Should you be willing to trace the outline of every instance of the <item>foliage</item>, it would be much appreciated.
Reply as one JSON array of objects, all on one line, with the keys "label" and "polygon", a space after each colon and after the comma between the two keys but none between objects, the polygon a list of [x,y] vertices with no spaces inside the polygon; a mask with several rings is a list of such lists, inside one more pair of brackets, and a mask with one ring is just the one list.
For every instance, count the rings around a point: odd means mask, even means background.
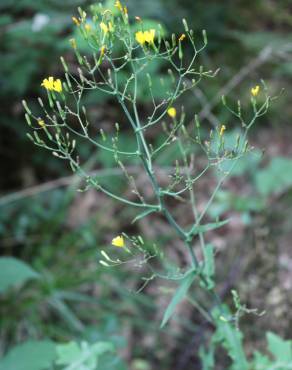
[{"label": "foliage", "polygon": [[[48,341],[28,341],[13,348],[0,362],[0,370],[40,370],[53,369],[71,370],[75,369],[84,370],[108,369],[106,362],[104,360],[103,355],[107,352],[114,352],[114,347],[112,343],[108,342],[97,342],[91,345],[84,341],[80,343],[74,342],[63,344],[59,344]],[[118,369],[116,365],[114,369]]]},{"label": "foliage", "polygon": [[[93,150],[90,141],[76,139],[75,155],[78,149],[80,164],[90,176],[94,168],[94,185],[70,177],[62,184],[75,183],[67,190],[42,190],[37,187],[24,200],[21,191],[1,198],[0,231],[4,264],[0,280],[3,286],[0,294],[1,334],[0,352],[8,353],[1,361],[12,361],[12,369],[16,366],[9,354],[27,343],[12,348],[18,343],[32,338],[34,346],[49,343],[64,349],[72,346],[81,353],[100,343],[114,343],[119,350],[125,346],[124,327],[131,327],[137,341],[131,350],[131,369],[148,369],[158,363],[161,369],[173,368],[174,359],[188,351],[189,334],[195,337],[199,327],[202,339],[207,330],[203,320],[207,320],[216,333],[208,342],[208,347],[200,350],[203,369],[228,368],[222,357],[228,353],[229,358],[241,357],[241,365],[233,361],[233,368],[239,368],[247,361],[251,369],[291,368],[290,343],[271,333],[267,334],[269,354],[255,351],[254,358],[243,359],[255,339],[249,336],[253,326],[247,322],[245,335],[237,329],[237,311],[232,315],[228,309],[221,319],[212,309],[215,300],[213,290],[220,291],[222,275],[215,277],[215,260],[225,262],[221,249],[207,243],[201,251],[195,248],[200,260],[194,281],[183,284],[193,271],[186,266],[190,260],[184,256],[179,265],[173,254],[176,250],[186,253],[172,231],[162,234],[154,228],[164,217],[153,208],[137,210],[113,207],[102,198],[93,198],[100,208],[77,225],[69,225],[73,207],[76,213],[75,192],[97,185],[111,192],[133,200],[136,196],[133,178],[150,199],[147,185],[136,175],[140,168],[140,158],[119,154],[118,158],[110,151]],[[195,85],[193,92],[176,101],[177,123],[173,123],[166,113],[163,133],[153,126],[146,137],[154,148],[160,147],[171,130],[183,138],[180,146],[177,140],[163,147],[154,159],[154,171],[163,168],[177,188],[184,180],[180,168],[196,159],[199,168],[205,141],[209,142],[215,160],[220,166],[212,165],[205,174],[209,185],[217,179],[221,186],[225,184],[224,171],[228,172],[235,186],[217,190],[200,223],[192,224],[182,205],[174,202],[181,197],[163,195],[168,207],[190,232],[194,245],[203,237],[217,234],[229,244],[225,231],[231,229],[230,212],[239,212],[245,224],[252,228],[258,217],[274,212],[275,204],[283,204],[279,196],[289,200],[291,184],[291,160],[277,156],[269,161],[261,151],[248,149],[243,156],[236,156],[237,136],[244,137],[244,130],[238,130],[238,102],[225,104],[228,109],[220,109],[221,93],[232,96],[241,95],[241,111],[250,113],[250,87],[263,76],[272,92],[290,84],[291,74],[289,40],[291,17],[287,11],[288,1],[277,2],[264,0],[231,2],[176,0],[128,1],[129,13],[142,17],[145,29],[155,28],[171,44],[171,32],[176,32],[176,41],[181,35],[181,19],[186,17],[199,43],[201,29],[207,28],[209,44],[198,57],[208,72],[224,65],[216,79],[205,79],[203,85]],[[62,53],[74,80],[83,76],[78,72],[79,62],[69,40],[75,38],[81,58],[91,55],[88,40],[72,22],[71,15],[79,17],[75,9],[80,4],[89,15],[89,1],[50,1],[46,2],[2,0],[0,6],[1,47],[0,136],[5,176],[1,177],[1,191],[7,192],[68,174],[66,161],[58,161],[48,152],[33,148],[25,137],[26,129],[19,102],[24,97],[37,119],[43,113],[35,98],[38,94],[46,101],[45,91],[39,86],[42,79],[51,75],[63,77],[62,64],[56,62]],[[82,101],[90,120],[89,133],[91,138],[110,148],[117,144],[119,152],[136,152],[136,143],[119,106],[109,94],[93,89],[84,90]],[[142,122],[146,124],[153,100],[163,100],[166,92],[172,89],[172,77],[168,74],[166,61],[153,58],[140,74],[137,89],[137,105]],[[269,105],[269,117],[257,119],[264,131],[281,132],[280,123],[290,122],[290,89],[275,105]],[[176,286],[168,290],[175,295],[165,301],[167,324],[160,335],[154,318],[163,317],[160,307],[151,296],[160,282]],[[115,233],[125,229],[124,236],[130,253],[106,249],[107,263],[121,268],[101,267],[97,263]],[[102,369],[124,369],[125,365],[110,351],[102,358]],[[148,219],[159,237],[156,241],[130,235],[140,233]],[[190,320],[182,315],[183,301],[191,302],[198,311]],[[131,68],[127,67],[118,74],[117,87],[123,89],[131,73]],[[182,52],[186,60],[192,56],[193,46],[184,39]],[[248,191],[237,187],[243,177],[251,182]],[[222,122],[227,126],[222,144],[219,134]],[[130,23],[132,35],[139,31],[140,23]],[[189,140],[189,121],[193,125],[195,141]],[[194,185],[200,208],[200,184],[198,180]],[[29,369],[33,367],[33,360],[46,362],[45,354],[41,359],[32,355]],[[111,8],[117,17],[114,1],[106,1],[105,7]],[[245,255],[254,252],[247,237]],[[67,125],[80,132],[72,116]],[[258,104],[265,104],[265,93],[257,97]],[[74,108],[74,99],[67,96],[66,104]],[[127,175],[118,163],[117,158],[129,171]],[[202,146],[195,144],[197,133],[200,137]],[[185,328],[185,336],[173,328]],[[149,76],[151,76],[152,96],[149,92]],[[197,123],[193,118],[193,112],[199,113]],[[151,354],[145,358],[144,345]],[[133,85],[129,83],[129,93],[133,93]],[[45,132],[37,125],[37,134]],[[228,253],[235,248],[230,242]],[[263,337],[259,328],[256,338]],[[141,294],[130,294],[128,288]],[[157,29],[157,19],[163,26]],[[123,51],[120,47],[115,50],[117,54]],[[166,172],[175,166],[177,171]],[[169,192],[181,191],[174,187]],[[118,127],[110,123],[119,121]]]},{"label": "foliage", "polygon": [[8,257],[2,257],[0,260],[0,293],[4,292],[10,287],[14,285],[20,285],[31,279],[35,279],[40,276],[34,271],[25,263],[14,258]]},{"label": "foliage", "polygon": [[12,349],[5,357],[0,360],[0,370],[43,370],[48,369],[51,365],[55,358],[55,345],[50,341],[28,341],[17,346]]},{"label": "foliage", "polygon": [[[222,100],[224,107],[241,123],[242,131],[238,133],[232,146],[225,142],[225,125],[218,127],[215,134],[211,131],[208,142],[202,143],[198,116],[194,118],[195,136],[184,123],[185,119],[184,111],[177,120],[177,111],[174,105],[181,95],[196,87],[203,78],[214,77],[216,73],[206,72],[201,65],[197,70],[194,63],[207,44],[207,36],[203,31],[203,46],[196,47],[193,31],[189,29],[187,22],[183,19],[184,31],[178,39],[172,36],[172,44],[166,39],[163,31],[159,27],[146,30],[142,27],[133,31],[126,8],[118,1],[115,5],[119,11],[117,15],[114,8],[108,9],[93,7],[90,19],[85,11],[79,8],[79,18],[74,20],[82,36],[93,53],[91,58],[82,55],[75,39],[70,40],[80,66],[78,79],[71,73],[65,60],[61,58],[65,73],[65,82],[51,78],[43,80],[42,85],[46,88],[48,95],[48,105],[39,98],[39,105],[44,111],[42,117],[37,117],[23,100],[28,125],[34,130],[28,136],[37,146],[47,149],[56,157],[68,161],[73,171],[85,180],[86,189],[93,187],[114,199],[129,206],[144,209],[143,213],[135,217],[134,222],[153,213],[161,213],[182,241],[189,252],[191,263],[184,273],[178,265],[176,275],[170,275],[169,271],[153,274],[151,279],[156,276],[168,280],[181,280],[178,288],[165,311],[161,326],[164,327],[173,314],[177,306],[186,296],[197,276],[202,288],[210,292],[216,301],[216,311],[209,316],[216,328],[216,332],[213,338],[214,344],[219,343],[226,349],[234,364],[234,369],[247,370],[248,366],[242,343],[242,332],[230,325],[224,314],[219,316],[217,312],[224,312],[225,308],[214,288],[214,255],[213,248],[205,245],[204,233],[224,225],[226,221],[203,224],[201,222],[226,178],[249,149],[247,138],[249,131],[259,117],[265,115],[273,98],[268,93],[263,83],[265,98],[258,104],[257,97],[260,91],[260,85],[251,89],[251,100],[252,112],[243,114],[240,100],[235,109],[223,96]],[[136,151],[122,151],[119,146],[119,123],[115,123],[115,134],[108,140],[106,134],[100,129],[100,139],[90,137],[90,124],[82,97],[87,89],[93,89],[112,96],[120,105],[136,139]],[[75,153],[83,139],[88,141],[100,150],[110,152],[136,197],[134,201],[126,198],[121,194],[108,189],[88,173]],[[173,180],[164,189],[159,183],[154,167],[156,157],[174,143],[179,149]],[[210,168],[218,170],[219,180],[203,211],[199,214],[195,201],[194,185]],[[176,198],[189,191],[189,203],[193,211],[194,223],[188,228],[176,221],[166,205],[165,197]],[[151,184],[154,201],[146,198],[137,185],[134,177],[130,175],[123,161],[124,157],[138,158]],[[151,254],[144,246],[144,241],[141,236],[131,238],[126,233],[113,239],[113,245],[123,249],[135,258],[135,248],[145,256],[140,264],[147,264],[160,253]],[[151,76],[146,69],[156,59],[167,65],[171,83],[165,85],[164,80],[161,81],[161,97],[154,96],[152,90],[153,86]],[[140,119],[137,103],[140,85],[145,85],[139,74],[145,71],[148,81],[148,91],[151,104],[151,108],[146,123]],[[157,148],[151,144],[147,134],[150,128],[157,126],[167,115],[173,120],[168,130],[164,123],[165,138]],[[207,165],[199,175],[193,176],[191,165],[194,145],[206,155]],[[117,266],[127,262],[119,258],[115,259],[102,250],[101,255],[106,259],[99,262],[104,266],[109,267]],[[195,235],[199,235],[201,247],[205,259],[199,263],[192,244]],[[193,55],[189,60],[184,57],[183,46],[186,37],[193,46]],[[72,108],[65,95],[74,96],[76,108]],[[236,294],[235,300],[238,316],[241,309],[240,300]],[[198,300],[195,305],[204,316],[208,316]],[[69,125],[72,119],[77,119],[79,129]],[[107,76],[104,75],[103,64],[107,65]],[[126,246],[124,236],[132,245]],[[249,311],[243,307],[244,313]]]},{"label": "foliage", "polygon": [[259,370],[283,369],[287,370],[292,368],[292,344],[291,340],[286,341],[274,333],[269,332],[266,334],[267,340],[267,347],[269,352],[269,356],[263,354],[255,350],[253,354],[253,359],[247,362],[247,360],[242,352],[241,333],[229,324],[226,322],[222,322],[212,339],[212,343],[209,350],[205,351],[202,347],[200,350],[200,355],[202,362],[203,370],[211,370],[215,368],[215,349],[216,343],[223,341],[224,344],[232,361],[232,365],[227,369],[234,370],[252,369]]}]

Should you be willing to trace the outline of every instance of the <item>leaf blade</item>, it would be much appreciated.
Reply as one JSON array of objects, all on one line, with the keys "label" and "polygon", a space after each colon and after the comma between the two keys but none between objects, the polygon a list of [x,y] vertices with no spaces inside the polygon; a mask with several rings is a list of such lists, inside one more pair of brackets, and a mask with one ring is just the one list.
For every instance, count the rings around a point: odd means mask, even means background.
[{"label": "leaf blade", "polygon": [[190,231],[189,234],[192,236],[198,235],[200,233],[205,233],[205,232],[219,228],[227,224],[230,220],[228,218],[227,220],[219,221],[214,223],[210,223],[202,225],[193,225],[193,226]]},{"label": "leaf blade", "polygon": [[184,298],[190,287],[196,276],[196,271],[192,270],[181,280],[183,280],[179,287],[177,289],[169,304],[166,309],[161,323],[160,328],[164,327],[171,317],[176,307]]},{"label": "leaf blade", "polygon": [[22,261],[12,257],[2,257],[0,260],[0,294],[3,293],[11,287],[13,286],[22,285],[28,281],[28,280],[35,279],[39,278],[39,274],[30,267],[29,265]]}]

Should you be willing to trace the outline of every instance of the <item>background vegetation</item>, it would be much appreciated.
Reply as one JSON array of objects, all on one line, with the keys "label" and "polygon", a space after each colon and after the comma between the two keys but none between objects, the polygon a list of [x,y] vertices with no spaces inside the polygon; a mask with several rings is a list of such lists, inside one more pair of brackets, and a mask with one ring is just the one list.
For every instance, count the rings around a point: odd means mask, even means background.
[{"label": "background vegetation", "polygon": [[[70,16],[77,14],[76,6],[88,7],[93,1],[58,0],[0,0],[0,88],[0,142],[1,164],[0,233],[1,239],[0,282],[0,353],[4,356],[16,345],[25,341],[47,340],[41,344],[49,346],[49,340],[64,343],[74,340],[89,343],[112,342],[120,356],[103,355],[103,369],[173,369],[177,370],[202,368],[196,351],[213,329],[185,303],[181,305],[178,314],[168,327],[161,331],[156,330],[174,287],[162,285],[157,279],[138,294],[143,273],[128,267],[108,270],[98,264],[100,250],[109,248],[112,237],[121,231],[139,233],[147,240],[170,245],[174,260],[183,262],[186,257],[178,244],[169,239],[167,227],[159,217],[151,222],[145,219],[136,225],[130,225],[131,211],[94,191],[76,192],[80,185],[78,178],[73,177],[67,164],[32,145],[26,136],[27,129],[21,104],[24,97],[32,107],[36,96],[44,96],[39,82],[48,75],[61,76],[62,68],[58,58],[62,55],[75,66],[69,39],[78,36]],[[130,12],[143,18],[157,20],[163,24],[167,32],[181,34],[181,19],[185,17],[199,36],[203,28],[207,30],[209,43],[203,57],[205,68],[220,69],[219,77],[201,85],[192,96],[182,102],[186,112],[198,112],[207,131],[222,122],[227,124],[227,139],[236,129],[226,112],[221,109],[220,100],[222,94],[248,102],[250,88],[262,78],[276,95],[284,87],[283,94],[253,132],[251,140],[256,149],[255,154],[241,165],[217,198],[210,212],[214,215],[224,215],[232,219],[231,224],[218,232],[210,232],[207,237],[218,249],[217,278],[220,283],[220,294],[232,302],[230,290],[235,287],[246,306],[267,312],[262,316],[246,315],[240,323],[246,339],[246,353],[265,348],[265,331],[272,331],[289,340],[292,317],[291,313],[292,261],[290,242],[292,235],[292,205],[291,114],[292,46],[291,37],[292,17],[290,1],[254,0],[229,0],[222,2],[207,0],[158,0],[136,1],[132,0],[127,3]],[[104,96],[88,94],[87,102],[95,128],[110,132],[112,123],[120,119],[121,112],[114,102]],[[119,186],[114,177],[114,164],[110,156],[101,155],[84,145],[82,155],[88,159],[88,170],[103,173],[108,186]],[[208,196],[208,185],[211,180],[206,179],[199,192],[199,204],[204,204]],[[139,101],[141,112],[147,112],[147,97],[140,90]],[[219,352],[217,369],[226,369],[229,361]],[[125,126],[120,138],[125,146],[132,146]],[[159,79],[164,67],[158,64],[151,73]],[[6,281],[9,272],[15,277],[13,287]],[[161,164],[172,164],[171,152],[169,158],[160,158]],[[28,264],[18,266],[12,257]],[[177,217],[184,217],[183,210],[177,209]],[[0,370],[8,369],[0,360]]]}]

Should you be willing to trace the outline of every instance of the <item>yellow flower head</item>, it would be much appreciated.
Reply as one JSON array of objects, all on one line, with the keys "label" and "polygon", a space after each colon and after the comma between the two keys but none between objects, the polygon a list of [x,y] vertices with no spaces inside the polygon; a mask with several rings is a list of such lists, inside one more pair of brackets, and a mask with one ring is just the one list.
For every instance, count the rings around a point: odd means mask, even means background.
[{"label": "yellow flower head", "polygon": [[135,36],[136,40],[140,45],[144,45],[146,40],[145,39],[144,32],[140,31],[136,32]]},{"label": "yellow flower head", "polygon": [[155,29],[151,29],[148,31],[144,31],[144,37],[146,42],[150,44],[153,44],[154,43],[155,33]]},{"label": "yellow flower head", "polygon": [[112,245],[118,247],[122,248],[125,247],[125,242],[123,236],[119,236],[115,237],[112,241]]},{"label": "yellow flower head", "polygon": [[71,38],[69,41],[72,48],[75,49],[77,48],[77,44],[75,38]]},{"label": "yellow flower head", "polygon": [[106,34],[109,32],[109,29],[107,25],[103,22],[101,22],[100,25],[101,30]]},{"label": "yellow flower head", "polygon": [[114,27],[112,23],[113,22],[109,22],[108,24],[108,28],[110,32],[113,32],[114,31]]},{"label": "yellow flower head", "polygon": [[226,131],[226,126],[224,125],[222,125],[220,129],[219,136],[222,137],[224,133],[225,129]]},{"label": "yellow flower head", "polygon": [[41,85],[42,86],[46,89],[51,91],[54,90],[54,79],[53,77],[49,77],[45,79],[44,79]]},{"label": "yellow flower head", "polygon": [[256,97],[259,93],[260,91],[260,86],[258,85],[254,87],[251,89],[251,92],[252,96]]},{"label": "yellow flower head", "polygon": [[60,79],[58,79],[54,81],[54,88],[53,86],[54,91],[59,92],[59,93],[62,92],[62,84]]},{"label": "yellow flower head", "polygon": [[44,79],[41,85],[42,86],[46,89],[50,91],[62,92],[62,84],[60,79],[54,80],[54,78],[50,76],[49,78]]},{"label": "yellow flower head", "polygon": [[170,107],[167,111],[167,113],[171,118],[175,118],[177,113],[175,108],[174,107]]},{"label": "yellow flower head", "polygon": [[37,121],[39,126],[44,127],[45,127],[45,123],[43,119],[39,118],[38,119]]},{"label": "yellow flower head", "polygon": [[186,36],[187,35],[183,34],[179,37],[179,41],[183,41],[186,37]]},{"label": "yellow flower head", "polygon": [[121,2],[118,0],[115,2],[115,7],[118,8],[122,13],[123,9]]},{"label": "yellow flower head", "polygon": [[105,54],[106,48],[104,44],[101,48],[100,53],[101,57],[102,56]]},{"label": "yellow flower head", "polygon": [[91,25],[87,23],[86,23],[84,27],[87,32],[90,32],[91,30]]},{"label": "yellow flower head", "polygon": [[156,32],[155,29],[149,29],[151,30],[143,31],[145,32],[141,31],[136,32],[135,36],[136,40],[140,45],[144,45],[145,43],[146,42],[150,44],[152,44],[154,43],[155,33]]},{"label": "yellow flower head", "polygon": [[72,20],[75,24],[76,26],[80,26],[81,23],[80,20],[73,16],[72,19]]}]

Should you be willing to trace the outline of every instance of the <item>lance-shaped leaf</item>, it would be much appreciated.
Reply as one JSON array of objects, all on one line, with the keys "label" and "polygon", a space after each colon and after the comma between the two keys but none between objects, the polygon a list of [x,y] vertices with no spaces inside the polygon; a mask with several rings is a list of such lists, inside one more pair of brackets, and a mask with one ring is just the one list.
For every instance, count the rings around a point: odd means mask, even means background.
[{"label": "lance-shaped leaf", "polygon": [[168,306],[164,314],[162,322],[160,327],[163,328],[171,317],[174,312],[176,307],[185,297],[188,291],[196,276],[196,271],[192,270],[191,269],[181,281],[180,285],[177,289]]},{"label": "lance-shaped leaf", "polygon": [[212,289],[214,286],[214,281],[213,279],[215,271],[214,254],[214,250],[213,245],[209,244],[207,245],[206,245],[203,251],[204,255],[204,263],[203,267],[202,272],[205,278],[205,282],[201,282],[201,284],[205,284],[207,289]]},{"label": "lance-shaped leaf", "polygon": [[152,213],[157,211],[157,209],[156,209],[152,208],[154,209],[149,209],[139,214],[133,219],[132,224],[133,224],[139,220],[143,218]]},{"label": "lance-shaped leaf", "polygon": [[189,236],[194,236],[200,233],[205,233],[205,232],[219,228],[225,225],[229,222],[229,218],[228,220],[220,221],[203,225],[194,225],[189,232]]}]

